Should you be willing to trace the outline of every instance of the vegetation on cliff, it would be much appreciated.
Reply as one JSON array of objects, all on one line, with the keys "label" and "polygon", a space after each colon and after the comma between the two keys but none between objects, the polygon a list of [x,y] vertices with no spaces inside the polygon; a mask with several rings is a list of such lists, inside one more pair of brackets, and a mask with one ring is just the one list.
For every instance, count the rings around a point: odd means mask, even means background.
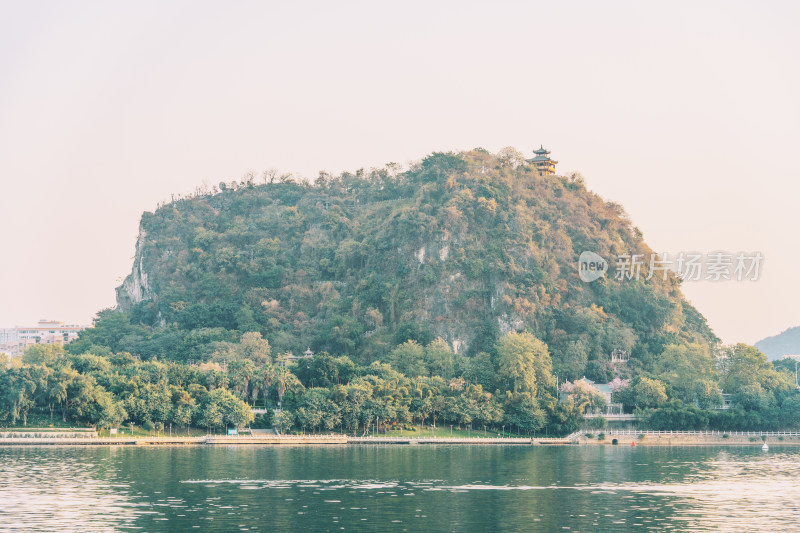
[{"label": "vegetation on cliff", "polygon": [[[147,427],[195,425],[210,428],[250,423],[249,405],[268,407],[268,417],[255,423],[302,430],[361,432],[417,423],[504,427],[520,432],[566,433],[577,429],[586,408],[603,408],[604,400],[578,378],[615,383],[614,401],[642,415],[651,427],[699,428],[742,429],[794,427],[800,424],[797,396],[787,367],[773,368],[759,351],[743,345],[721,348],[702,316],[681,297],[679,280],[671,275],[649,277],[645,264],[640,279],[605,277],[588,284],[580,280],[576,266],[581,251],[592,251],[606,258],[651,252],[619,206],[588,192],[580,176],[541,176],[510,148],[494,155],[480,149],[458,154],[435,153],[402,173],[396,167],[331,176],[323,173],[312,184],[269,175],[259,184],[253,177],[171,202],[143,216],[132,273],[118,290],[118,309],[101,311],[94,325],[61,352],[36,347],[0,373],[0,423],[24,423],[29,412],[100,426],[129,421]],[[558,399],[558,384],[568,381],[569,398]],[[725,391],[733,409],[720,411]],[[317,355],[296,360],[308,348]]]},{"label": "vegetation on cliff", "polygon": [[233,341],[249,330],[260,332],[277,352],[323,351],[352,358],[363,364],[385,359],[395,347],[411,339],[425,346],[439,337],[459,356],[470,358],[483,351],[494,355],[494,343],[508,331],[527,330],[549,346],[556,371],[564,378],[612,379],[611,352],[617,348],[631,353],[634,368],[648,368],[668,344],[690,342],[712,343],[717,341],[700,314],[681,297],[678,279],[624,280],[602,279],[588,285],[577,277],[577,257],[587,249],[609,258],[622,254],[651,252],[620,208],[588,191],[579,177],[541,176],[508,150],[496,156],[481,149],[461,154],[433,154],[404,173],[393,167],[336,176],[322,175],[312,184],[285,178],[261,185],[252,180],[220,186],[220,191],[175,201],[143,216],[133,272],[118,291],[119,312],[103,314],[95,331],[86,332],[81,347],[95,343],[148,358],[203,361],[213,353],[215,341]]}]

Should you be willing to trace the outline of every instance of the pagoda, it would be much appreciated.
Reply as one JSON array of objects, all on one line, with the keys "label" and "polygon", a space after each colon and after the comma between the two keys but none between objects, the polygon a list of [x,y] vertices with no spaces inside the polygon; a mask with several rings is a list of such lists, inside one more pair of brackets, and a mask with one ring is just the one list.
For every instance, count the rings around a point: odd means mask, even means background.
[{"label": "pagoda", "polygon": [[541,175],[551,175],[555,173],[555,166],[558,162],[553,160],[549,157],[550,151],[544,149],[542,145],[540,145],[540,149],[534,150],[534,158],[526,160],[529,164],[531,164],[538,170]]}]

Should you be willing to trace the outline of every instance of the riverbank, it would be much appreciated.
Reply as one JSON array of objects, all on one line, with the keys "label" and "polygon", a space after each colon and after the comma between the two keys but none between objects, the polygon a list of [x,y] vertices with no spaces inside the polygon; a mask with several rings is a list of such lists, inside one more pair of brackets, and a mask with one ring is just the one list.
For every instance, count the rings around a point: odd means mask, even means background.
[{"label": "riverbank", "polygon": [[668,446],[761,446],[766,442],[770,446],[777,445],[800,446],[800,432],[736,432],[702,431],[636,431],[626,430],[624,431],[589,432],[574,437],[575,443],[582,445],[607,445]]},{"label": "riverbank", "polygon": [[577,432],[563,438],[481,437],[444,437],[368,436],[357,437],[344,435],[276,435],[272,434],[227,436],[223,435],[181,436],[124,436],[104,437],[76,435],[64,436],[37,434],[33,436],[11,436],[7,433],[0,435],[0,446],[154,446],[275,445],[444,445],[466,445],[491,446],[495,445],[544,446],[575,445],[596,446],[600,445],[653,446],[762,446],[764,442],[772,446],[800,446],[800,432],[706,432],[626,431]]},{"label": "riverbank", "polygon": [[207,435],[199,437],[121,437],[99,438],[49,437],[26,437],[0,438],[0,446],[32,446],[62,445],[83,446],[176,446],[199,445],[429,445],[433,444],[466,445],[562,445],[574,443],[572,439],[520,438],[457,438],[421,437],[355,437],[343,435],[279,435],[233,436]]}]

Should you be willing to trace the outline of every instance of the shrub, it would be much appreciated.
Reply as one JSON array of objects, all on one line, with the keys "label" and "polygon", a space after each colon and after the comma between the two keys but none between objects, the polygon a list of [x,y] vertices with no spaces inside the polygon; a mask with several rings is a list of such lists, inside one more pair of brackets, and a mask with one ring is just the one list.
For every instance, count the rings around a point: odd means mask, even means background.
[{"label": "shrub", "polygon": [[723,439],[727,439],[729,438],[729,434],[725,433],[722,436]]},{"label": "shrub", "polygon": [[585,433],[584,436],[585,438],[590,439],[594,438],[594,434],[592,433]]},{"label": "shrub", "polygon": [[267,429],[272,427],[272,412],[268,411],[267,413],[263,414],[259,414],[254,417],[254,420],[251,424],[251,428],[258,429]]},{"label": "shrub", "polygon": [[604,440],[606,435],[604,434],[606,433],[599,433],[597,438],[599,439],[597,440]]}]

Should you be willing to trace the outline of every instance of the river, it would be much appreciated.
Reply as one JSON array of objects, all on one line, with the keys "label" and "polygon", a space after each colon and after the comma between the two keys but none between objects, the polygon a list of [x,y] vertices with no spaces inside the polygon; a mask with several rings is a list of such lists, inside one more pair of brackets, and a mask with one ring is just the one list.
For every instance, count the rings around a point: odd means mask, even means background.
[{"label": "river", "polygon": [[800,525],[800,449],[774,446],[766,453],[758,447],[672,447],[578,446],[558,447],[494,446],[333,446],[56,447],[0,447],[0,531],[300,531],[710,531],[757,531],[796,530]]}]

